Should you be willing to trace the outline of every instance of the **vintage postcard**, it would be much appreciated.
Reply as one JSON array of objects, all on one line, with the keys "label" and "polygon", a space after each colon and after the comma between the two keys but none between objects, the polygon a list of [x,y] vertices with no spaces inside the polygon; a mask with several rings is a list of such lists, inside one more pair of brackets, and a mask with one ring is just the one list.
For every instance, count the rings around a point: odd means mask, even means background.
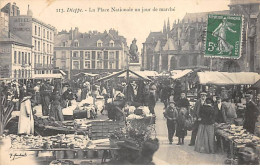
[{"label": "vintage postcard", "polygon": [[0,135],[0,165],[7,165],[258,165],[260,153],[260,17],[260,0],[109,0],[0,0],[0,7]]}]

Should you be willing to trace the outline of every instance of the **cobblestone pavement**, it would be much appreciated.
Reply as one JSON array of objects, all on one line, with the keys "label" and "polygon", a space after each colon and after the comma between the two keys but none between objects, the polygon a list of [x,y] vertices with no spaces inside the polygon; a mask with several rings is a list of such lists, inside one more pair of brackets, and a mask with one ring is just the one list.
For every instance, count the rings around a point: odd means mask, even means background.
[{"label": "cobblestone pavement", "polygon": [[156,135],[160,142],[160,146],[158,150],[155,154],[153,159],[154,159],[155,164],[165,165],[169,164],[182,165],[223,165],[225,160],[226,156],[222,154],[204,154],[194,151],[194,146],[188,146],[190,139],[191,132],[189,130],[188,132],[188,136],[185,137],[185,140],[184,145],[180,146],[176,145],[178,140],[177,137],[174,137],[173,143],[171,146],[168,142],[167,133],[166,120],[163,116],[164,107],[162,103],[158,101],[155,108],[156,118]]}]

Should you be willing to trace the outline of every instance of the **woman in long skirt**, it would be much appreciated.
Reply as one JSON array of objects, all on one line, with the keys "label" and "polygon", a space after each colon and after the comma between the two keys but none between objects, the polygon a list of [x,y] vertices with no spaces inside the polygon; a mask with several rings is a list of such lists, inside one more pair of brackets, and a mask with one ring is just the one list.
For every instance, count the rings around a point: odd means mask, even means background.
[{"label": "woman in long skirt", "polygon": [[25,134],[29,135],[32,134],[33,136],[34,132],[34,121],[33,114],[31,106],[31,96],[26,93],[25,92],[25,97],[21,100],[20,111],[20,113],[18,125],[18,135]]},{"label": "woman in long skirt", "polygon": [[212,106],[213,101],[209,98],[207,98],[204,105],[201,108],[199,115],[201,118],[201,119],[197,135],[197,138],[195,144],[195,151],[202,153],[214,153],[214,130],[215,115],[214,109]]},{"label": "woman in long skirt", "polygon": [[53,100],[51,104],[50,114],[49,115],[50,117],[55,119],[55,121],[64,121],[64,116],[63,118],[62,110],[60,102],[60,98],[61,99],[58,93],[55,93],[52,98]]}]

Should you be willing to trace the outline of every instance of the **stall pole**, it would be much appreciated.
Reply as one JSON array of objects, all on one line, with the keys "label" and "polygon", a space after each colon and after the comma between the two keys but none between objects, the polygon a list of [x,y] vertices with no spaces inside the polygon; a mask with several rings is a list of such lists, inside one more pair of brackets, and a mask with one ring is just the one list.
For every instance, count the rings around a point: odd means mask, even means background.
[{"label": "stall pole", "polygon": [[211,55],[210,62],[210,71],[212,71],[212,64],[213,60],[212,62],[212,57]]},{"label": "stall pole", "polygon": [[126,101],[128,101],[128,96],[129,98],[128,94],[129,96],[129,84],[130,86],[129,77],[129,69],[127,69],[126,73],[127,71],[127,84],[126,88],[127,86],[126,90],[127,88],[126,95]]},{"label": "stall pole", "polygon": [[185,93],[187,97],[187,76],[185,76]]},{"label": "stall pole", "polygon": [[63,79],[60,79],[60,84],[61,88],[60,86],[60,92],[59,90],[60,94],[61,95],[62,95],[62,91],[63,87],[62,88]]}]

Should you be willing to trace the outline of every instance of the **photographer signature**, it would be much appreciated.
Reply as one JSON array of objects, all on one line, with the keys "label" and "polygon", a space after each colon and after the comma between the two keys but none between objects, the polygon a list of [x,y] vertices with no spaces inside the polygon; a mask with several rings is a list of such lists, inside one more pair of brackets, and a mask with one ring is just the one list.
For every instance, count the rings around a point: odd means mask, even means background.
[{"label": "photographer signature", "polygon": [[11,153],[8,155],[10,155],[10,159],[13,160],[17,159],[18,158],[27,156],[27,154],[25,153],[21,153],[17,154],[19,153],[13,153],[15,154]]}]

